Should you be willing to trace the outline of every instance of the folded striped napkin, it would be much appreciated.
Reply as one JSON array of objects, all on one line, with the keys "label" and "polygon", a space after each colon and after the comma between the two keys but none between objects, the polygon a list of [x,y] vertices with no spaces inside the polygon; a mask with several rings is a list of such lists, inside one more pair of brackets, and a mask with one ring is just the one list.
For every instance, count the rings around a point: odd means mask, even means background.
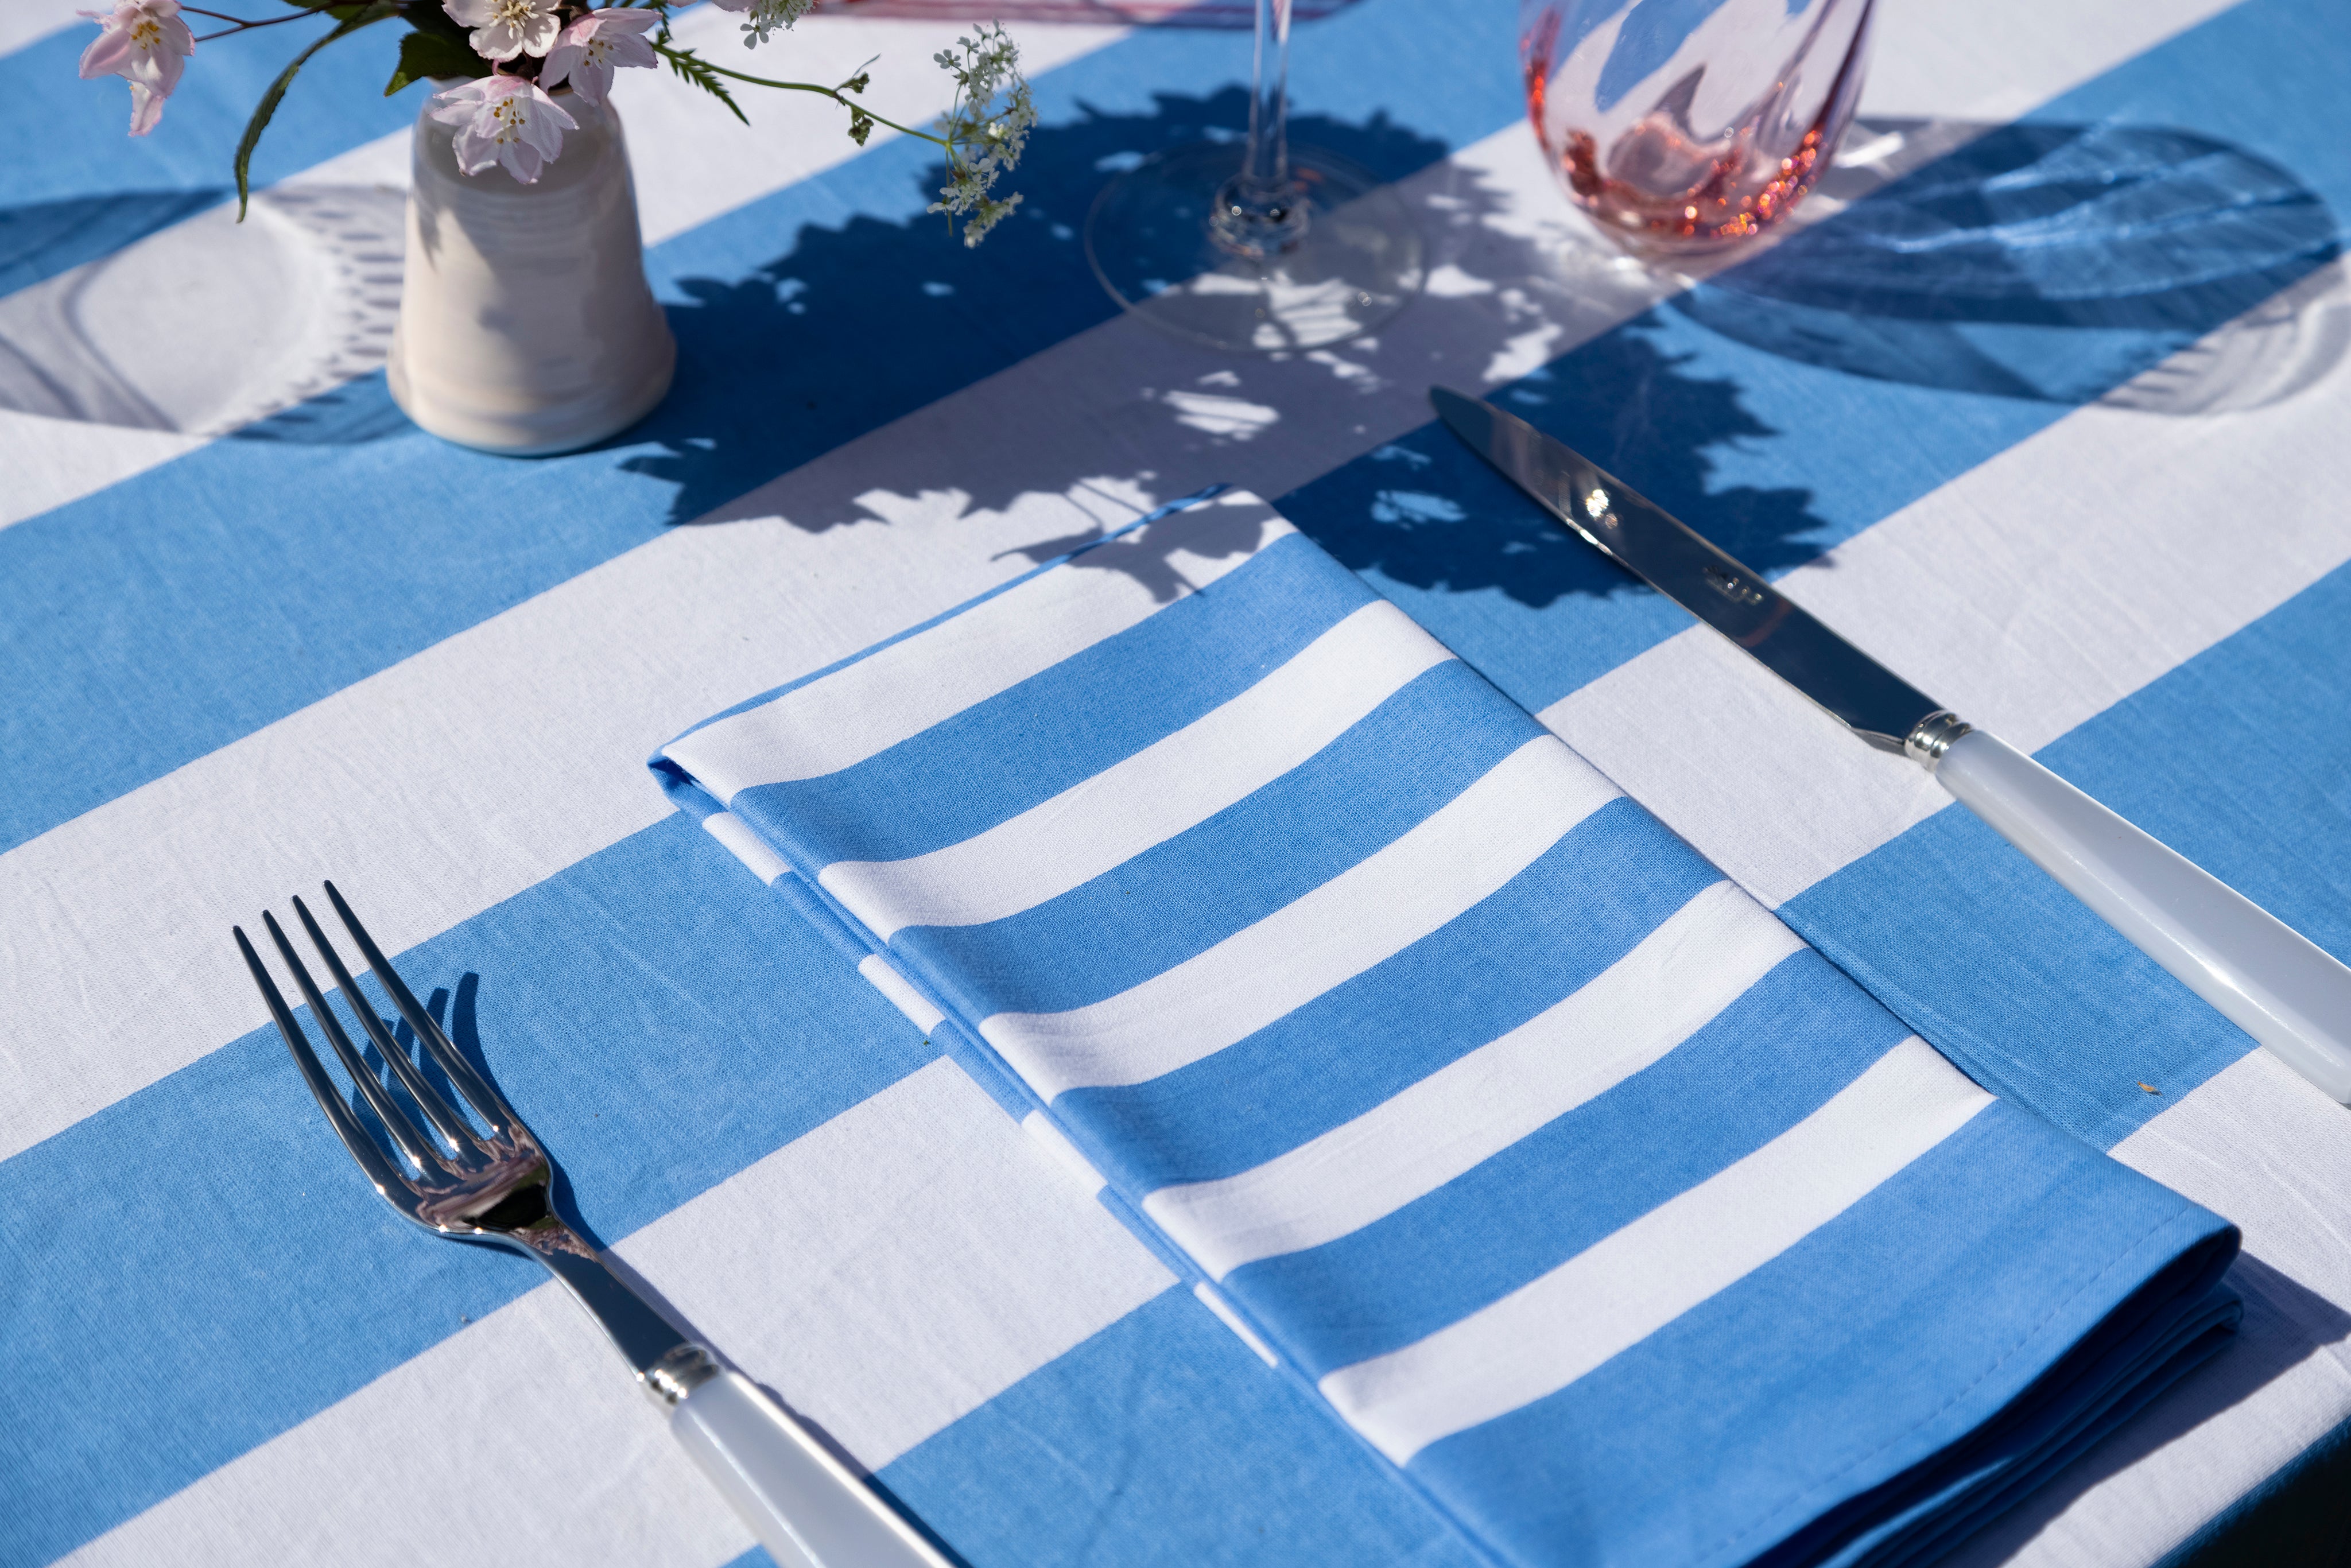
[{"label": "folded striped napkin", "polygon": [[1511,1563],[1906,1563],[1935,1554],[2034,1487],[2226,1339],[2239,1308],[2220,1279],[2238,1240],[2224,1221],[1987,1094],[1563,745],[1253,497],[1231,493],[1173,508],[850,660],[696,727],[653,758],[664,784],[1019,1114],[1084,1156],[1113,1207],[1254,1341],[1497,1560]]}]

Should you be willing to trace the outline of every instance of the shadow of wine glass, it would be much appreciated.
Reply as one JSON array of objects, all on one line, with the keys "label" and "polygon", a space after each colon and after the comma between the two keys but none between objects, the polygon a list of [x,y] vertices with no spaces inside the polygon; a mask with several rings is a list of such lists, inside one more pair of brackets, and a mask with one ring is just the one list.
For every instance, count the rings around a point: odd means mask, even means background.
[{"label": "shadow of wine glass", "polygon": [[1861,377],[1956,392],[2073,405],[2105,400],[2147,412],[2191,414],[2255,407],[2294,395],[2325,374],[2351,344],[2351,300],[2333,263],[2342,249],[2335,218],[2322,199],[2287,171],[2254,153],[2191,131],[2106,123],[2006,125],[1959,139],[1968,128],[1913,120],[1857,124],[1848,145],[1886,138],[1959,144],[1835,214],[1675,297],[1673,310],[1732,340],[1783,358]]}]

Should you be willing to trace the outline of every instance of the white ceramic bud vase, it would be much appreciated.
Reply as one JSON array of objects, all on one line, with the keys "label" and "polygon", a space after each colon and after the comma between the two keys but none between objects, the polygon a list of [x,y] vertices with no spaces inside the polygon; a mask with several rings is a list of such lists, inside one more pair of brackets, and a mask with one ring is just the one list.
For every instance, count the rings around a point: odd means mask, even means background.
[{"label": "white ceramic bud vase", "polygon": [[564,88],[553,96],[579,123],[537,183],[525,186],[497,166],[470,177],[460,172],[453,151],[454,128],[420,114],[414,136],[402,295],[388,364],[390,392],[401,408],[423,429],[455,444],[507,455],[540,455],[578,449],[623,430],[653,409],[670,387],[675,344],[646,282],[633,190],[620,120]]}]

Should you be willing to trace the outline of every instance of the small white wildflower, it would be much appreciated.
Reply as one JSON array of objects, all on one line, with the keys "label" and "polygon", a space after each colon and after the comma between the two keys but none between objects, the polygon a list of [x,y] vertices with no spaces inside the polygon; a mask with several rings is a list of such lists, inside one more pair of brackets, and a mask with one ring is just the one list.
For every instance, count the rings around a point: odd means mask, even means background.
[{"label": "small white wildflower", "polygon": [[934,60],[956,78],[958,89],[955,103],[940,121],[941,135],[949,144],[949,179],[927,211],[964,218],[966,246],[975,246],[1021,202],[1019,194],[998,199],[992,193],[998,177],[1017,165],[1037,116],[1029,87],[1019,73],[1018,47],[998,24],[978,27],[973,36],[957,39],[956,49],[941,51]]},{"label": "small white wildflower", "polygon": [[778,29],[788,30],[810,10],[814,0],[711,0],[717,8],[732,12],[747,14],[747,19],[741,30],[746,35],[745,47],[749,48],[769,40],[772,32]]}]

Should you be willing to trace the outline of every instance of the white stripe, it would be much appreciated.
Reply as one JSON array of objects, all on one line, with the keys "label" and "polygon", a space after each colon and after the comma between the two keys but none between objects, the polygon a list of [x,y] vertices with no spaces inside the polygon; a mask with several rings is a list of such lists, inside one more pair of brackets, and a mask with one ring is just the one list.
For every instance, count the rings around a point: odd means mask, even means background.
[{"label": "white stripe", "polygon": [[1554,1393],[1761,1267],[1835,1218],[1955,1132],[1993,1100],[1915,1037],[1901,1043],[1818,1110],[1761,1148],[1509,1295],[1409,1346],[1326,1375],[1319,1383],[1323,1394],[1362,1435],[1398,1465],[1439,1438],[1468,1429]]},{"label": "white stripe", "polygon": [[1193,1288],[1194,1295],[1249,1348],[1269,1367],[1278,1367],[1280,1362],[1276,1353],[1233,1309],[1221,1295],[1205,1282],[1196,1281]]},{"label": "white stripe", "polygon": [[[705,1338],[819,1426],[862,1468],[874,1470],[1169,1287],[1174,1279],[1107,1213],[1056,1174],[1049,1159],[949,1062],[931,1064],[633,1234],[616,1249]],[[613,1562],[717,1565],[747,1548],[750,1538],[682,1453],[589,1318],[549,1282],[379,1378],[350,1396],[213,1472],[73,1554],[74,1563],[333,1563],[365,1568],[449,1562],[457,1541],[467,1559],[524,1565]],[[419,1500],[480,1496],[494,1490],[497,1507],[465,1510],[462,1522]],[[385,1244],[446,1246],[406,1234]]]},{"label": "white stripe", "polygon": [[[818,880],[882,940],[908,925],[962,925],[1003,919],[1082,885],[1226,810],[1305,763],[1418,675],[1452,657],[1393,604],[1382,600],[1357,609],[1246,691],[1154,744],[984,832],[923,855],[894,862],[840,862],[823,868]],[[894,687],[880,706],[901,700]]]},{"label": "white stripe", "polygon": [[946,1016],[925,998],[894,968],[877,954],[871,954],[859,961],[859,973],[927,1037]]},{"label": "white stripe", "polygon": [[[0,56],[26,47],[44,37],[81,22],[80,10],[99,8],[85,0],[11,0],[0,9]],[[127,121],[129,94],[125,89],[110,78],[104,84],[122,99]],[[93,39],[99,36],[95,27],[87,27],[87,37]]]},{"label": "white stripe", "polygon": [[1219,1280],[1244,1263],[1315,1247],[1350,1234],[1440,1186],[1660,1059],[1720,1012],[1802,944],[1787,927],[1729,883],[1706,888],[1602,974],[1554,1006],[1352,1121],[1249,1171],[1224,1179],[1163,1188],[1146,1197],[1143,1208],[1213,1277]]},{"label": "white stripe", "polygon": [[865,760],[1148,619],[1160,609],[1216,581],[1293,529],[1256,497],[1238,492],[1144,528],[1090,551],[1083,569],[1042,573],[960,614],[752,709],[708,724],[668,746],[664,752],[725,802],[746,788],[821,777]]},{"label": "white stripe", "polygon": [[1525,745],[1422,822],[1343,873],[1188,960],[1102,1002],[1056,1013],[999,1013],[983,1021],[981,1033],[1047,1101],[1071,1088],[1136,1083],[1170,1072],[1224,1049],[1425,936],[1496,892],[1615,792],[1567,748],[1544,737]]},{"label": "white stripe", "polygon": [[731,852],[763,883],[772,883],[780,876],[793,874],[789,864],[740,819],[728,812],[720,811],[705,819],[701,826]]}]

